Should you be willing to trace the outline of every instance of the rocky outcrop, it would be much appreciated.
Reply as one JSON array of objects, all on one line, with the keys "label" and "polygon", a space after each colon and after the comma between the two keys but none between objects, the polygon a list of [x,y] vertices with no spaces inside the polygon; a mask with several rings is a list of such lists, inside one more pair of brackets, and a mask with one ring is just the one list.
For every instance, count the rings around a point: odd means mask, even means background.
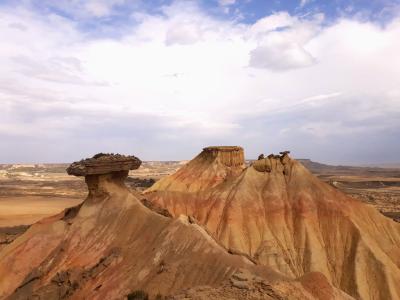
[{"label": "rocky outcrop", "polygon": [[278,287],[272,286],[261,277],[255,275],[243,269],[239,269],[233,274],[218,287],[202,286],[192,288],[187,290],[183,293],[171,297],[170,300],[203,300],[216,299],[221,300],[244,299],[280,300],[289,299],[293,300],[297,299],[301,300],[310,299],[336,299],[347,300],[354,299],[341,291],[333,288],[322,274],[318,273],[310,273],[306,278],[302,278],[298,284],[309,292],[309,295],[300,295],[292,294],[288,295],[288,286],[283,283]]},{"label": "rocky outcrop", "polygon": [[224,165],[228,167],[233,167],[244,166],[245,163],[244,158],[244,151],[242,147],[234,146],[211,146],[203,149],[203,156],[209,156],[213,159],[217,160]]},{"label": "rocky outcrop", "polygon": [[67,168],[67,173],[70,175],[80,176],[95,175],[105,174],[117,171],[126,171],[133,170],[139,168],[141,164],[141,160],[134,156],[128,156],[117,154],[109,154],[99,153],[90,158],[85,159],[78,162],[75,162]]},{"label": "rocky outcrop", "polygon": [[153,211],[159,214],[169,218],[172,218],[172,216],[167,209],[160,207],[149,201],[145,198],[141,198],[143,199],[140,199],[141,203],[148,208]]},{"label": "rocky outcrop", "polygon": [[272,165],[276,165],[275,162],[275,158],[271,157],[267,158],[264,158],[256,160],[258,161],[253,162],[252,166],[259,172],[271,172],[272,170]]},{"label": "rocky outcrop", "polygon": [[[121,299],[131,292],[137,290],[147,291],[153,298],[156,294],[168,295],[178,294],[181,290],[205,285],[213,289],[222,285],[239,269],[249,272],[267,284],[266,291],[290,295],[292,299],[323,299],[314,296],[298,281],[290,280],[265,266],[258,266],[242,255],[231,255],[193,218],[179,216],[174,219],[161,215],[145,207],[135,195],[125,186],[124,181],[128,173],[127,168],[138,166],[138,160],[129,158],[129,163],[121,164],[120,156],[107,155],[107,169],[101,164],[97,164],[101,157],[90,158],[91,166],[81,162],[72,164],[69,169],[71,173],[80,176],[84,173],[89,192],[85,201],[80,205],[66,210],[61,214],[44,219],[30,227],[26,232],[4,247],[0,254],[0,299]],[[260,286],[251,283],[247,292],[248,299],[266,299],[262,292],[256,289]],[[220,161],[217,154],[212,161],[228,169],[231,177],[235,172],[235,167],[229,167]],[[231,299],[243,299],[240,292],[236,298],[233,292]],[[94,169],[86,168],[95,165]]]},{"label": "rocky outcrop", "polygon": [[289,161],[290,163],[290,159],[289,155],[290,151],[283,151],[278,155],[271,154],[266,158],[265,159],[264,155],[260,155],[257,160],[252,163],[252,167],[259,172],[271,172],[273,168],[279,172],[279,170],[278,170],[281,164],[283,167],[282,172],[287,175],[289,171],[288,166]]},{"label": "rocky outcrop", "polygon": [[0,250],[6,246],[7,245],[13,242],[16,238],[24,233],[29,227],[29,225],[18,225],[20,226],[8,227],[0,227]]},{"label": "rocky outcrop", "polygon": [[[330,284],[359,299],[400,299],[400,286],[394,283],[400,282],[400,225],[386,218],[373,208],[351,198],[317,178],[285,151],[278,155],[270,155],[266,158],[255,161],[250,167],[233,172],[223,164],[202,160],[200,155],[195,158],[175,173],[160,180],[145,192],[144,196],[156,205],[164,207],[176,217],[183,213],[191,215],[228,249],[234,252],[246,254],[258,264],[264,265],[294,279],[302,278],[310,273],[317,272],[324,274]],[[306,280],[310,285],[313,280]]]}]

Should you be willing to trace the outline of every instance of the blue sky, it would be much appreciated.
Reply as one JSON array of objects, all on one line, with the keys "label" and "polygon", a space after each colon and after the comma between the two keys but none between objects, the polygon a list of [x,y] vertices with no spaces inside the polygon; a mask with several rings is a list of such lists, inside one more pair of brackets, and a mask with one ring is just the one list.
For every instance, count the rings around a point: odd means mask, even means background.
[{"label": "blue sky", "polygon": [[[400,1],[396,0],[333,0],[329,1],[313,0],[219,0],[204,0],[195,2],[208,13],[223,19],[234,20],[250,24],[264,17],[281,11],[285,11],[292,15],[303,16],[318,13],[323,13],[327,21],[333,22],[338,18],[349,17],[356,17],[360,19],[373,21],[383,24],[395,18],[398,12]],[[55,1],[48,0],[42,1],[33,0],[29,1],[24,0],[3,1],[1,5],[9,7],[24,6],[44,14],[54,13],[73,20],[79,21],[83,29],[89,30],[104,25],[116,24],[118,26],[128,22],[133,11],[144,11],[151,14],[162,14],[161,7],[173,4],[175,0],[152,0],[96,1],[92,0],[82,1],[67,0]],[[82,11],[89,10],[91,6],[93,12],[88,14],[86,18],[82,18]],[[98,8],[96,12],[96,3]]]},{"label": "blue sky", "polygon": [[0,2],[0,34],[3,38],[0,53],[0,101],[4,114],[0,121],[0,163],[19,162],[68,162],[100,152],[118,152],[136,155],[145,160],[176,160],[193,158],[204,146],[223,144],[243,145],[248,158],[252,158],[262,152],[267,153],[290,149],[295,157],[305,157],[324,162],[355,164],[400,162],[400,59],[400,1],[373,0],[369,1],[306,1],[206,0],[202,1],[80,0],[23,0]]}]

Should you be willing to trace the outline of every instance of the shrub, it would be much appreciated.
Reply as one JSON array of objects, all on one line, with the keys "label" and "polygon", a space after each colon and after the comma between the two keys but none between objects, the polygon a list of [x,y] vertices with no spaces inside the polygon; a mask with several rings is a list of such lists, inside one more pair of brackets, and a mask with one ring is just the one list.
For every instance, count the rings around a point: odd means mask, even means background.
[{"label": "shrub", "polygon": [[127,295],[127,299],[130,300],[148,300],[149,298],[147,293],[142,290],[137,290]]}]

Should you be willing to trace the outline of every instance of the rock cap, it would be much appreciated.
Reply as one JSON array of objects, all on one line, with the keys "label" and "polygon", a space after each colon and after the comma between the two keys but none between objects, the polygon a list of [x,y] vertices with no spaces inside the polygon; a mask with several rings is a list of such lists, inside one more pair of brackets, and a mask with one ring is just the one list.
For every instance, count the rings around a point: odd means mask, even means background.
[{"label": "rock cap", "polygon": [[84,159],[80,161],[72,163],[66,170],[69,175],[81,176],[106,174],[112,172],[133,170],[139,168],[141,164],[141,160],[134,156],[127,156],[119,154],[109,153],[99,153],[90,158]]},{"label": "rock cap", "polygon": [[239,146],[210,146],[203,148],[204,151],[208,151],[212,152],[216,151],[221,152],[228,152],[239,151],[243,151],[243,148]]},{"label": "rock cap", "polygon": [[287,151],[283,151],[279,152],[282,156],[290,154],[290,151],[286,150]]},{"label": "rock cap", "polygon": [[203,148],[202,154],[218,159],[221,163],[229,167],[237,167],[244,166],[245,162],[244,157],[244,149],[239,146],[210,146]]}]

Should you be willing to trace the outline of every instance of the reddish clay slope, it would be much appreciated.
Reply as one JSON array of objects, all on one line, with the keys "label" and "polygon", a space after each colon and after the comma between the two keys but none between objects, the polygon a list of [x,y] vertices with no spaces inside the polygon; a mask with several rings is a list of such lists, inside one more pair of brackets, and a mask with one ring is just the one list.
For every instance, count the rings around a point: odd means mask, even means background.
[{"label": "reddish clay slope", "polygon": [[[90,176],[84,161],[68,169],[71,174],[79,173],[86,176],[89,194],[81,206],[68,209],[62,214],[49,218],[31,226],[29,230],[5,247],[0,253],[0,299],[121,299],[132,290],[143,289],[147,291],[153,296],[158,293],[165,294],[173,294],[185,288],[191,288],[201,285],[206,285],[209,291],[215,291],[222,285],[231,295],[242,288],[249,299],[279,299],[290,294],[290,299],[350,299],[345,295],[329,285],[324,291],[315,291],[309,282],[301,280],[296,282],[288,280],[266,267],[257,266],[243,256],[230,254],[205,232],[201,226],[189,222],[187,216],[173,219],[162,216],[144,207],[126,187],[123,182],[128,173],[125,167],[131,168],[134,163],[117,167],[107,164],[107,174],[100,174],[104,164],[91,166]],[[253,275],[243,280],[238,278],[243,271]],[[247,287],[243,287],[243,281],[249,282]],[[125,171],[117,171],[120,167]]]},{"label": "reddish clay slope", "polygon": [[[364,299],[400,299],[400,225],[383,216],[373,208],[351,198],[319,180],[301,165],[286,154],[258,160],[251,166],[240,172],[237,165],[232,166],[221,163],[219,155],[210,156],[204,150],[200,155],[172,175],[162,179],[145,192],[146,198],[155,204],[166,208],[175,216],[182,214],[193,215],[201,224],[205,225],[212,235],[233,252],[249,254],[258,263],[269,266],[278,271],[293,278],[297,278],[309,272],[321,272],[335,285],[354,297]],[[208,178],[219,178],[212,181]]]}]

